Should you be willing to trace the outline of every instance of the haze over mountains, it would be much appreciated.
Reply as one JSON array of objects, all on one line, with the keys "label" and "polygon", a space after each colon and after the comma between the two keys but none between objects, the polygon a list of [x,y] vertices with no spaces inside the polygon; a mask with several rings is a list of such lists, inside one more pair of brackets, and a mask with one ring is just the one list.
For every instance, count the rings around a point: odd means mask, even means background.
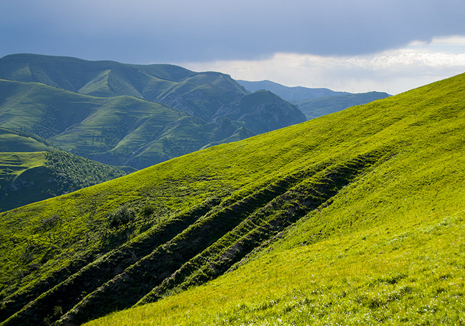
[{"label": "haze over mountains", "polygon": [[346,92],[336,92],[326,88],[287,87],[270,81],[261,81],[255,82],[238,80],[238,83],[250,91],[256,91],[261,89],[270,91],[276,94],[285,100],[297,106],[305,115],[307,119],[311,119],[343,110],[352,106],[365,104],[376,100],[385,98],[391,95],[384,92],[371,92],[354,94]]}]

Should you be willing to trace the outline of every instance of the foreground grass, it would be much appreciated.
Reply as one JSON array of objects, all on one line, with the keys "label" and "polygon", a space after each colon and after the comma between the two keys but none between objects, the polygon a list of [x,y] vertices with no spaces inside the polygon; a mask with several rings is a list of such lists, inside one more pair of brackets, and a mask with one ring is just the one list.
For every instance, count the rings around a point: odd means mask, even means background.
[{"label": "foreground grass", "polygon": [[365,324],[376,325],[380,323],[391,324],[407,323],[414,324],[461,324],[465,323],[464,282],[464,216],[462,210],[455,215],[446,217],[441,214],[412,218],[403,221],[403,226],[394,223],[364,231],[339,236],[314,244],[266,255],[208,284],[165,299],[159,302],[127,310],[86,324],[90,326],[99,325],[250,325]]},{"label": "foreground grass", "polygon": [[[389,159],[375,166],[344,188],[327,204],[312,212],[281,234],[278,240],[247,258],[233,271],[205,285],[191,288],[183,293],[175,291],[160,301],[113,314],[85,325],[254,325],[365,324],[376,325],[381,323],[395,325],[403,323],[416,325],[465,324],[464,282],[465,250],[464,228],[465,206],[463,202],[465,195],[465,154],[461,130],[463,123],[463,103],[450,96],[454,91],[449,83],[431,85],[415,91],[418,95],[436,89],[449,99],[439,106],[439,98],[426,102],[415,102],[409,93],[374,104],[370,108],[378,110],[377,118],[369,119],[369,113],[354,109],[335,116],[333,122],[344,121],[344,116],[357,112],[359,124],[350,131],[350,124],[340,131],[362,136],[353,148],[346,141],[343,145],[332,137],[333,155],[342,145],[351,151],[367,148],[390,147],[394,153]],[[393,111],[402,117],[387,128],[370,134],[369,140],[362,137],[372,125],[387,125]],[[323,129],[325,125],[315,125],[311,135]],[[313,158],[302,157],[307,162]]]}]

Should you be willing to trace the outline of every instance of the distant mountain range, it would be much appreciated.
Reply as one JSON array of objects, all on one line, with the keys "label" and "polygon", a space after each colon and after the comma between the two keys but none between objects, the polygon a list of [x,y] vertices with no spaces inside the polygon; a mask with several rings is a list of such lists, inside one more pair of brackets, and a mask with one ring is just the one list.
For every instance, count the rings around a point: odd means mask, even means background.
[{"label": "distant mountain range", "polygon": [[320,97],[324,97],[351,94],[347,92],[341,92],[333,91],[329,89],[325,88],[309,88],[297,86],[298,87],[288,87],[268,80],[260,81],[250,81],[238,80],[237,82],[248,90],[252,92],[262,89],[264,90],[268,90],[276,94],[285,100],[290,102],[297,101],[301,101],[308,100]]},{"label": "distant mountain range", "polygon": [[287,87],[267,80],[254,82],[239,80],[238,83],[250,91],[256,91],[261,89],[270,91],[278,95],[285,100],[290,102],[295,105],[304,113],[307,119],[311,119],[343,110],[352,106],[361,105],[390,96],[389,94],[382,92],[378,92],[358,93],[354,94],[345,92],[336,92],[326,88]]},{"label": "distant mountain range", "polygon": [[239,140],[258,134],[305,121],[305,116],[299,109],[272,93],[265,91],[250,93],[227,75],[214,72],[197,73],[174,65],[131,65],[108,61],[88,61],[75,58],[22,54],[6,56],[0,60],[0,102],[0,125],[14,130],[36,134],[58,147],[82,156],[113,165],[127,165],[140,169],[212,145]]}]

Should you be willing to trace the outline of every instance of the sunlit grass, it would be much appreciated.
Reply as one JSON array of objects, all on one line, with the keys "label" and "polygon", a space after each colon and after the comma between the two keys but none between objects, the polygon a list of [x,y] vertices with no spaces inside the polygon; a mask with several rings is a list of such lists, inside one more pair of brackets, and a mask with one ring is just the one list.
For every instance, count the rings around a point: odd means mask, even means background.
[{"label": "sunlit grass", "polygon": [[[325,141],[311,152],[315,156],[306,156],[301,148],[302,158],[293,157],[293,166],[323,159],[324,155],[343,158],[348,147],[353,152],[384,146],[393,150],[391,158],[375,166],[339,192],[330,204],[312,212],[283,233],[282,238],[251,257],[237,269],[209,283],[167,297],[157,302],[116,313],[89,323],[88,325],[353,325],[404,324],[427,325],[464,323],[465,211],[465,155],[463,144],[464,104],[462,100],[452,95],[460,83],[452,84],[445,81],[371,105],[351,109],[308,125],[312,131],[312,137],[305,138],[307,146],[331,133],[329,150]],[[433,89],[433,97],[415,102],[413,95],[427,94]],[[333,131],[324,134],[325,122],[333,122]],[[357,116],[357,124],[347,124],[352,113]],[[348,134],[352,135],[348,141],[337,140]],[[287,155],[298,152],[294,146]]]},{"label": "sunlit grass", "polygon": [[384,323],[393,325],[405,322],[413,324],[463,323],[465,304],[462,299],[464,294],[464,216],[463,211],[444,219],[441,213],[433,216],[414,218],[404,221],[401,228],[397,222],[362,232],[354,232],[346,236],[339,236],[314,244],[266,255],[208,284],[165,299],[159,302],[127,310],[92,322],[87,325],[259,325],[358,324],[365,323],[374,325]]},{"label": "sunlit grass", "polygon": [[[354,324],[464,324],[463,282],[465,259],[464,241],[465,155],[463,131],[465,127],[464,74],[454,78],[383,100],[227,145],[220,145],[174,159],[119,179],[0,215],[0,235],[6,240],[1,248],[3,295],[20,294],[48,275],[57,275],[87,255],[98,257],[123,244],[134,241],[162,223],[176,218],[182,212],[213,198],[220,198],[225,206],[234,205],[247,196],[287,177],[300,175],[298,190],[303,197],[311,190],[333,192],[331,197],[239,264],[237,269],[211,282],[182,292],[180,287],[174,287],[158,302],[116,313],[90,323],[95,325],[261,325]],[[134,221],[119,229],[108,228],[108,217],[122,207],[134,209]],[[349,173],[342,167],[354,164],[353,175],[339,189],[336,182],[323,186],[323,181]],[[46,219],[57,214],[63,223],[51,226],[45,231],[39,228]],[[144,218],[142,213],[147,205],[154,205],[156,214]],[[86,293],[74,303],[77,307],[92,297]],[[31,262],[24,263],[24,255],[32,244]],[[25,307],[20,318],[26,320],[31,316]],[[39,264],[37,271],[29,269],[30,263]],[[51,247],[57,248],[53,255],[46,252]],[[205,269],[211,263],[205,255]],[[93,307],[99,308],[97,295]],[[225,215],[224,224],[233,217]],[[273,208],[272,201],[262,204]],[[148,294],[140,292],[139,300]],[[19,275],[27,268],[28,274]]]}]

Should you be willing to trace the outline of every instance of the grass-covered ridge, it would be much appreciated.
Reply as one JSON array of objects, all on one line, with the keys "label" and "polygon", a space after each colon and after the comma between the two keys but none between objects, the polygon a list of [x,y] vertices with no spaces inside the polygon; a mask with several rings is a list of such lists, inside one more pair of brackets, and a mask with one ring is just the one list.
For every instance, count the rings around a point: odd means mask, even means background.
[{"label": "grass-covered ridge", "polygon": [[95,321],[92,325],[121,325],[276,324],[343,323],[347,324],[462,323],[465,255],[463,234],[465,181],[463,137],[461,131],[465,127],[464,74],[405,93],[235,143],[213,147],[168,161],[125,177],[12,211],[0,214],[2,303],[0,310],[2,325],[40,324],[76,325],[120,309],[136,307]]},{"label": "grass-covered ridge", "polygon": [[117,166],[126,165],[139,169],[213,145],[239,140],[258,134],[305,121],[305,115],[295,106],[268,92],[249,93],[228,75],[215,72],[195,72],[172,65],[132,65],[109,61],[88,61],[75,58],[25,54],[16,54],[0,58],[0,126],[37,135],[60,148],[80,156]]},{"label": "grass-covered ridge", "polygon": [[[62,57],[27,54],[15,54],[0,58],[0,78],[25,82],[38,82],[80,94],[101,97],[108,97],[127,96],[163,104],[178,110],[184,111],[208,123],[224,108],[232,105],[249,93],[228,75],[216,72],[194,72],[178,66],[164,64],[142,65],[123,64],[111,61],[88,61],[70,57]],[[289,125],[288,120],[297,123],[305,121],[305,117],[296,107],[286,113],[280,128]],[[280,99],[279,104],[287,107],[288,103]],[[248,107],[249,111],[255,111],[255,107]],[[267,131],[275,129],[268,126]],[[256,129],[251,131],[259,133]]]}]

